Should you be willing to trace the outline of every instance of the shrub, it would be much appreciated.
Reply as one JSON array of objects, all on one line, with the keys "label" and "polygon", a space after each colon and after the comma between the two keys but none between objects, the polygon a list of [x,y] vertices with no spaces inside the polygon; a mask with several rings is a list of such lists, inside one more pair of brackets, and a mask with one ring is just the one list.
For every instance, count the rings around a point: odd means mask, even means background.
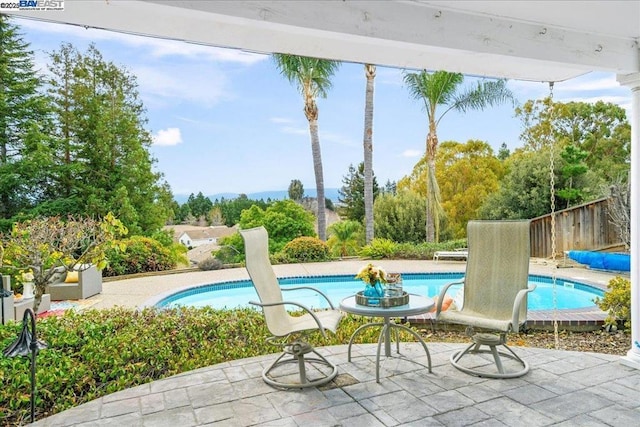
[{"label": "shrub", "polygon": [[188,250],[193,248],[186,248],[183,244],[173,241],[173,233],[168,230],[160,230],[152,235],[151,238],[161,243],[164,247],[168,249],[170,253],[176,264],[188,266],[189,262],[187,255]]},{"label": "shrub", "polygon": [[403,190],[394,195],[389,193],[384,193],[377,197],[374,203],[374,223],[376,236],[398,242],[410,242],[417,243],[424,242],[426,238],[425,224],[426,222],[426,198],[408,190]]},{"label": "shrub", "polygon": [[109,249],[106,254],[110,264],[103,271],[103,276],[113,276],[146,272],[153,271],[161,271],[174,269],[177,263],[170,250],[154,239],[140,236],[135,236],[120,241],[120,248],[116,249]]},{"label": "shrub", "polygon": [[337,222],[328,227],[327,231],[329,236],[327,243],[333,256],[343,257],[357,254],[359,250],[364,243],[365,238],[363,225],[357,221],[348,220]]},{"label": "shrub", "polygon": [[221,269],[223,265],[221,261],[218,259],[211,257],[210,257],[203,260],[198,263],[198,268],[205,271],[216,270]]},{"label": "shrub", "polygon": [[615,277],[609,281],[607,287],[608,291],[605,293],[603,298],[596,298],[595,302],[601,310],[609,312],[608,316],[605,320],[605,325],[616,326],[620,323],[626,328],[631,328],[631,282],[621,277]]},{"label": "shrub", "polygon": [[235,234],[225,237],[220,240],[220,249],[213,252],[213,256],[224,264],[235,264],[244,262],[245,255],[244,242],[240,234],[236,232]]},{"label": "shrub", "polygon": [[301,206],[291,200],[281,200],[275,202],[264,210],[254,205],[249,209],[243,211],[241,215],[240,228],[245,229],[260,226],[264,226],[268,233],[269,237],[269,250],[272,254],[280,251],[289,242],[298,237],[305,236],[315,236],[316,234],[314,229],[315,219],[313,215]]},{"label": "shrub", "polygon": [[433,259],[433,256],[436,251],[452,251],[456,249],[463,248],[467,245],[466,239],[458,239],[445,242],[436,243],[434,242],[429,242],[417,244],[405,243],[398,244],[393,258],[402,259]]},{"label": "shrub", "polygon": [[371,243],[363,247],[361,251],[360,255],[365,257],[374,259],[389,258],[393,258],[395,254],[397,248],[397,244],[390,240],[382,238],[375,238]]},{"label": "shrub", "polygon": [[293,263],[296,261],[289,258],[283,251],[275,253],[269,256],[271,264],[284,264]]},{"label": "shrub", "polygon": [[466,239],[458,239],[440,243],[430,242],[416,244],[412,243],[396,243],[387,239],[375,238],[371,244],[366,246],[361,250],[360,255],[366,257],[377,259],[383,258],[404,259],[433,259],[433,256],[436,251],[450,251],[461,248],[466,247],[467,243]]},{"label": "shrub", "polygon": [[[216,310],[206,307],[157,310],[147,309],[142,311],[119,308],[104,310],[89,310],[79,313],[71,311],[60,317],[52,316],[38,320],[38,337],[49,345],[38,354],[36,377],[36,418],[40,419],[93,400],[105,395],[184,372],[233,360],[273,353],[274,347],[265,339],[271,335],[267,330],[262,312],[254,309]],[[4,384],[0,389],[0,417],[2,425],[24,425],[28,423],[30,412],[28,362],[23,358],[0,358],[0,376]],[[335,345],[347,343],[352,333],[367,321],[365,317],[348,315],[342,321],[336,334],[329,334],[326,340],[317,332],[307,335],[312,345]],[[4,348],[15,339],[21,327],[20,322],[11,322],[7,325],[0,325],[0,348]],[[358,342],[376,342],[378,334],[374,327],[358,335]]]},{"label": "shrub", "polygon": [[298,237],[285,245],[282,251],[285,256],[290,260],[299,262],[322,261],[329,259],[329,249],[326,243],[315,237]]}]

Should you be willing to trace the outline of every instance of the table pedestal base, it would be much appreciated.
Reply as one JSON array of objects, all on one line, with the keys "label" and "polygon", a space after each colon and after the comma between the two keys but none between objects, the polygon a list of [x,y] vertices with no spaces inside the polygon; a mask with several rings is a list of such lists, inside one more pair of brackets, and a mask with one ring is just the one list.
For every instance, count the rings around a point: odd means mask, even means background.
[{"label": "table pedestal base", "polygon": [[[425,342],[419,334],[413,330],[403,325],[395,323],[388,318],[384,318],[384,322],[378,322],[368,323],[359,327],[351,336],[348,346],[348,361],[351,362],[351,347],[356,336],[365,329],[373,327],[382,327],[379,335],[376,356],[376,382],[380,383],[379,374],[380,368],[381,350],[383,339],[385,344],[385,357],[391,357],[391,330],[395,328],[396,352],[400,355],[400,343],[398,330],[404,330],[412,335],[420,342],[424,349],[428,359],[428,364],[427,366],[429,373],[432,373],[432,367],[430,354]],[[425,366],[417,362],[413,362],[423,366]]]}]

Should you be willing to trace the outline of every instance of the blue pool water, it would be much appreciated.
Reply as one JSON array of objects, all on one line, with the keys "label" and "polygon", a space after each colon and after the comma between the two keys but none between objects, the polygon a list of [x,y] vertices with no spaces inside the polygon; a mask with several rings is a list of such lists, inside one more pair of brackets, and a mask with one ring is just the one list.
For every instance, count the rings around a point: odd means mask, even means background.
[{"label": "blue pool water", "polygon": [[[249,301],[259,301],[251,281],[247,280],[200,286],[172,294],[157,303],[156,307],[167,307],[190,306],[197,307],[210,306],[217,309],[247,307]],[[282,288],[301,286],[313,286],[325,293],[336,307],[342,299],[363,289],[363,283],[350,275],[328,276],[285,278],[279,280]],[[555,288],[557,309],[573,309],[594,306],[594,297],[603,297],[603,291],[581,283],[557,278]],[[403,288],[406,292],[432,297],[438,295],[442,285],[462,279],[464,275],[460,273],[427,273],[425,274],[402,274]],[[529,283],[538,285],[536,290],[528,295],[528,310],[550,310],[554,308],[552,279],[544,276],[529,275]],[[298,302],[312,308],[327,308],[326,301],[317,293],[307,290],[284,292],[284,298]],[[453,285],[449,293],[454,296],[458,285]]]}]

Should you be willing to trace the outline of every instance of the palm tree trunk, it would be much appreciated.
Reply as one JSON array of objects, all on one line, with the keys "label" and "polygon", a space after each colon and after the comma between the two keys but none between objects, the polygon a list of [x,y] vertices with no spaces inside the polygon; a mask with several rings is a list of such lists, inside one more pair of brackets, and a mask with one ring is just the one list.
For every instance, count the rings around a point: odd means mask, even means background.
[{"label": "palm tree trunk", "polygon": [[373,240],[374,236],[373,205],[373,173],[372,169],[373,145],[372,139],[373,127],[373,110],[374,88],[374,81],[376,70],[375,65],[365,64],[366,85],[365,104],[364,127],[364,136],[363,140],[364,150],[364,197],[365,219],[365,240],[368,245]]},{"label": "palm tree trunk", "polygon": [[313,161],[317,193],[317,216],[318,236],[321,241],[326,241],[326,221],[325,198],[322,163],[317,120],[309,120],[309,124],[311,140]]},{"label": "palm tree trunk", "polygon": [[435,128],[435,123],[430,123],[430,128],[426,144],[427,170],[427,176],[426,189],[427,195],[426,218],[426,241],[431,242],[436,241],[436,223],[439,219],[438,212],[440,208],[439,203],[440,198],[439,193],[439,189],[436,178],[436,168],[435,163],[438,140]]}]

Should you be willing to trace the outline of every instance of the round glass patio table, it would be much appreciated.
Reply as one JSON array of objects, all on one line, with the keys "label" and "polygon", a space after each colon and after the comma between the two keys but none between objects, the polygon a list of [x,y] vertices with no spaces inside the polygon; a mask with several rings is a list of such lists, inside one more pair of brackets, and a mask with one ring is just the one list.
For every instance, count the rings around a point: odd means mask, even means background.
[{"label": "round glass patio table", "polygon": [[376,356],[376,382],[380,383],[379,378],[381,351],[382,342],[384,339],[385,347],[385,357],[391,357],[391,330],[396,328],[396,352],[400,355],[399,335],[397,330],[403,330],[414,336],[422,345],[426,353],[428,360],[428,369],[431,374],[432,371],[430,354],[426,344],[420,335],[413,330],[403,325],[395,323],[392,319],[405,317],[429,312],[434,306],[434,301],[430,298],[425,297],[418,295],[410,294],[408,304],[400,306],[386,308],[375,306],[369,306],[357,304],[355,295],[343,299],[340,303],[340,309],[347,313],[375,318],[383,318],[384,322],[371,322],[363,325],[355,330],[350,339],[348,346],[348,361],[351,362],[351,347],[356,336],[365,329],[373,327],[382,327],[379,335]]}]

